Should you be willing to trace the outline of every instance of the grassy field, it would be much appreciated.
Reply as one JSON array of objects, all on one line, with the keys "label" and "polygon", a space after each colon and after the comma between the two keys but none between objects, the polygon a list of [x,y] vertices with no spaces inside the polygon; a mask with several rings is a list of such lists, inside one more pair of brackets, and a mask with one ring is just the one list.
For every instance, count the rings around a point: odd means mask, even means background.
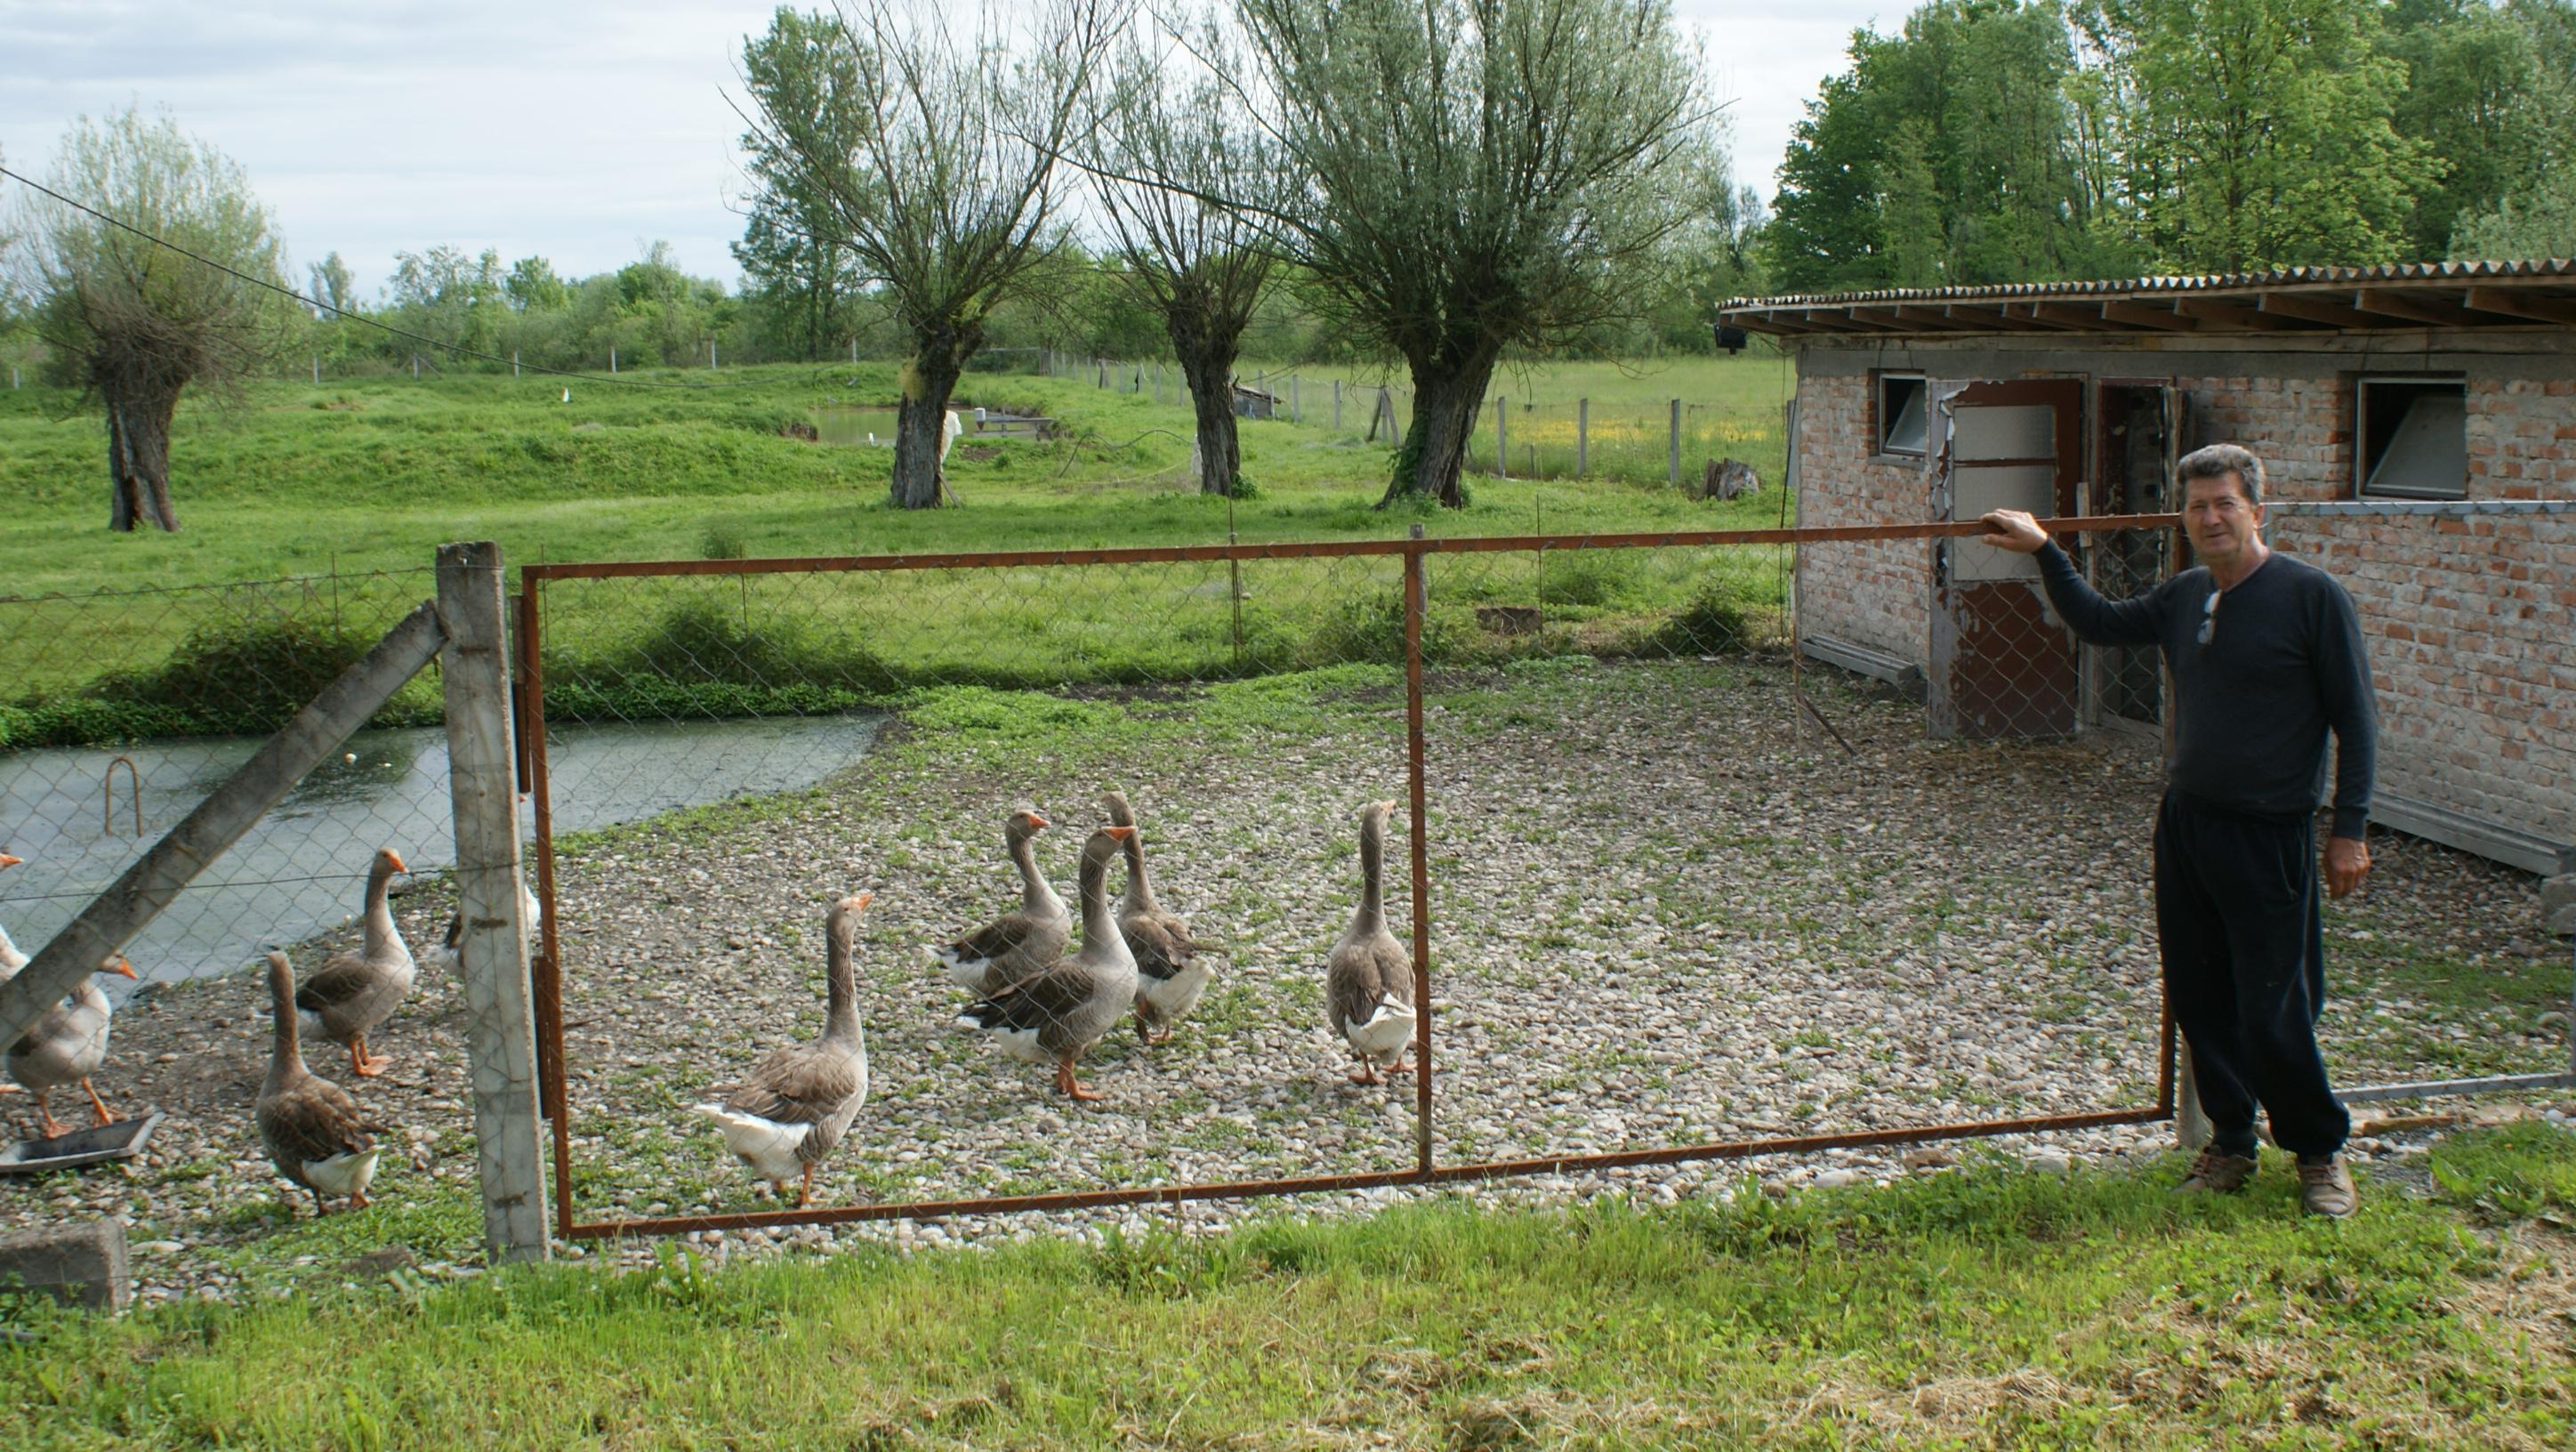
[{"label": "grassy field", "polygon": [[14,1445],[31,1448],[729,1447],[1654,1448],[1685,1446],[2064,1448],[2563,1446],[2576,1434],[2576,1363],[2568,1320],[2576,1139],[2528,1124],[2436,1147],[2428,1199],[2366,1181],[2363,1213],[2341,1225],[2304,1220],[2277,1164],[2243,1198],[2184,1203],[2165,1188],[2172,1174],[2047,1176],[1972,1154],[1964,1170],[1889,1186],[1642,1210],[1614,1200],[1561,1211],[1490,1211],[1454,1202],[1399,1208],[1363,1221],[1263,1223],[1215,1238],[1119,1237],[1088,1247],[1053,1241],[900,1258],[876,1252],[715,1271],[675,1248],[642,1270],[558,1265],[432,1289],[410,1274],[319,1276],[297,1295],[248,1307],[178,1306],[124,1319],[36,1316],[33,1344],[0,1347],[0,1397],[14,1412]]},{"label": "grassy field", "polygon": [[[1436,535],[1646,530],[1775,524],[1785,513],[1778,490],[1724,505],[1698,504],[1659,482],[1476,480],[1465,511],[1378,511],[1389,453],[1318,417],[1244,425],[1245,470],[1258,494],[1229,506],[1190,487],[1186,410],[1079,378],[970,374],[961,402],[1063,419],[1060,440],[961,441],[948,472],[962,507],[902,512],[882,502],[890,450],[809,442],[816,418],[886,407],[897,394],[890,368],[862,365],[646,375],[615,385],[496,377],[259,385],[234,409],[191,403],[174,429],[174,485],[183,531],[115,537],[101,527],[103,424],[67,393],[0,392],[0,485],[17,503],[0,527],[0,577],[10,582],[0,704],[39,709],[0,721],[0,742],[73,741],[259,727],[429,590],[422,569],[443,540],[497,538],[508,560],[657,559],[1212,543],[1392,537],[1418,523]],[[734,710],[808,709],[928,681],[1126,682],[1195,678],[1385,656],[1394,639],[1381,575],[1344,562],[1258,567],[1243,590],[1200,569],[571,588],[549,602],[564,677],[766,691],[793,682],[835,693],[791,702],[735,696]],[[1568,562],[1549,579],[1481,564],[1454,571],[1436,641],[1458,654],[1482,650],[1471,607],[1493,599],[1541,605],[1612,646],[1652,638],[1677,611],[1776,611],[1783,574],[1777,557]],[[1627,381],[1654,392],[1686,390],[1754,439],[1762,466],[1777,475],[1776,360],[1708,360]],[[1560,388],[1608,387],[1607,367],[1557,369]]]}]

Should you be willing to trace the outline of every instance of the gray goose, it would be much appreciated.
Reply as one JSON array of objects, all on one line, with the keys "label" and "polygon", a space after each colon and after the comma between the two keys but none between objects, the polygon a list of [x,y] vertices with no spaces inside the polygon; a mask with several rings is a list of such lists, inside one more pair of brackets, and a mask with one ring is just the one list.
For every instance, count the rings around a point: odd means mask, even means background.
[{"label": "gray goose", "polygon": [[[96,1126],[118,1122],[119,1116],[107,1108],[90,1081],[103,1063],[108,1049],[112,1010],[109,1001],[93,979],[85,979],[63,1001],[47,1011],[29,1031],[8,1046],[4,1062],[9,1078],[36,1096],[43,1136],[50,1139],[68,1132],[50,1113],[50,1093],[76,1082],[92,1101]],[[111,955],[95,972],[136,978],[132,964],[121,955]]]},{"label": "gray goose", "polygon": [[[1185,921],[1162,907],[1153,892],[1144,858],[1141,833],[1131,833],[1124,842],[1129,878],[1115,915],[1118,928],[1137,966],[1136,1020],[1140,1038],[1149,1045],[1169,1042],[1175,1024],[1198,1003],[1210,979],[1213,967],[1198,956],[1216,950],[1193,939]],[[1135,827],[1132,807],[1123,793],[1112,789],[1102,799],[1113,825]]]},{"label": "gray goose", "polygon": [[267,953],[269,987],[274,1013],[272,1056],[267,1075],[255,1103],[255,1120],[265,1149],[279,1174],[313,1194],[318,1214],[328,1213],[327,1197],[343,1197],[351,1208],[364,1208],[369,1202],[366,1195],[380,1152],[352,1097],[339,1086],[310,1072],[300,1054],[296,985],[288,958],[281,952]]},{"label": "gray goose", "polygon": [[1035,865],[1033,838],[1051,823],[1031,807],[1012,812],[1005,825],[1006,847],[1022,878],[1022,906],[956,941],[922,950],[959,986],[982,997],[1001,994],[1059,960],[1070,940],[1072,925],[1066,906]]},{"label": "gray goose", "polygon": [[[18,949],[7,933],[4,926],[0,926],[0,984],[9,981],[29,961]],[[21,864],[25,859],[0,851],[0,869]]]},{"label": "gray goose", "polygon": [[1360,1066],[1350,1074],[1354,1083],[1379,1084],[1381,1064],[1389,1074],[1409,1072],[1411,1066],[1401,1062],[1416,1025],[1410,953],[1387,930],[1383,909],[1383,864],[1386,823],[1394,801],[1370,803],[1362,812],[1359,851],[1363,881],[1362,899],[1351,922],[1329,955],[1326,976],[1328,1027],[1346,1041]]},{"label": "gray goose", "polygon": [[811,1203],[813,1172],[839,1142],[865,1100],[870,1080],[864,1032],[857,1013],[854,952],[857,923],[873,894],[863,893],[839,900],[827,915],[827,1004],[823,1034],[812,1044],[784,1046],[769,1053],[723,1099],[694,1106],[718,1124],[729,1149],[756,1175],[782,1196],[787,1179],[800,1179],[799,1207]]},{"label": "gray goose", "polygon": [[1114,1026],[1133,1004],[1138,978],[1136,964],[1109,912],[1105,882],[1108,864],[1134,829],[1113,825],[1096,830],[1084,845],[1078,889],[1083,918],[1082,951],[995,995],[969,1006],[956,1021],[960,1026],[993,1032],[1008,1053],[1029,1063],[1055,1063],[1055,1087],[1077,1101],[1103,1097],[1080,1084],[1074,1067],[1081,1054]]},{"label": "gray goose", "polygon": [[348,1047],[354,1074],[374,1078],[391,1062],[388,1056],[370,1056],[365,1042],[369,1032],[388,1020],[413,988],[417,971],[412,955],[397,932],[386,899],[391,877],[408,869],[390,847],[376,852],[367,880],[362,951],[332,956],[306,980],[294,998],[304,1034]]}]

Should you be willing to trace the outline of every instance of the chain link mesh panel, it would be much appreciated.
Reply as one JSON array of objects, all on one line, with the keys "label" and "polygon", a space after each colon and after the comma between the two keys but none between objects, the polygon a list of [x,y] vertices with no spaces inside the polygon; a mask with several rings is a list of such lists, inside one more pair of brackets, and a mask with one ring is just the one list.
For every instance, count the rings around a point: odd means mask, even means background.
[{"label": "chain link mesh panel", "polygon": [[[222,587],[102,592],[0,600],[0,826],[0,849],[25,860],[0,873],[0,925],[31,955],[256,751],[264,739],[363,654],[398,619],[435,592],[428,570],[309,577]],[[144,987],[231,972],[267,949],[293,946],[360,913],[372,854],[390,846],[416,874],[434,873],[454,858],[439,687],[434,670],[412,681],[336,758],[308,777],[126,949]],[[434,944],[439,929],[425,910],[413,912],[416,939]]]}]

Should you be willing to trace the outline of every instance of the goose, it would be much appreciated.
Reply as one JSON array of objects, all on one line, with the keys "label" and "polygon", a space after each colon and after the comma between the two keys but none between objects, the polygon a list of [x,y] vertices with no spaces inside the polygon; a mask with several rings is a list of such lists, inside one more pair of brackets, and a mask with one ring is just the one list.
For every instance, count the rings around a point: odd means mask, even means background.
[{"label": "goose", "polygon": [[[423,965],[434,978],[452,976],[461,970],[460,946],[463,918],[461,908],[450,918],[439,946],[429,950]],[[521,884],[521,911],[530,950],[535,952],[541,940],[543,917],[541,905],[522,879]]]},{"label": "goose", "polygon": [[[1201,999],[1213,968],[1198,955],[1214,951],[1192,939],[1185,921],[1163,908],[1154,895],[1144,859],[1140,833],[1131,833],[1124,841],[1129,880],[1114,917],[1139,973],[1135,1005],[1139,1037],[1149,1045],[1169,1042],[1175,1025]],[[1123,793],[1112,789],[1102,797],[1113,825],[1135,827],[1132,807]]]},{"label": "goose", "polygon": [[1022,906],[957,941],[922,950],[960,987],[983,997],[998,996],[1059,960],[1070,940],[1072,923],[1066,907],[1036,867],[1033,837],[1051,824],[1033,808],[1021,808],[1006,819],[1005,843],[1023,881]]},{"label": "goose", "polygon": [[720,1101],[701,1102],[693,1108],[717,1122],[727,1146],[757,1178],[767,1180],[780,1196],[788,1179],[800,1179],[799,1208],[810,1204],[814,1171],[838,1143],[864,1102],[869,1086],[868,1057],[856,1003],[854,948],[857,923],[873,894],[862,893],[839,900],[827,915],[827,1004],[823,1034],[810,1045],[789,1045],[770,1052]]},{"label": "goose", "polygon": [[1079,953],[966,1008],[955,1023],[994,1033],[1008,1053],[1029,1063],[1055,1063],[1055,1088],[1078,1101],[1103,1097],[1080,1084],[1075,1072],[1076,1060],[1129,1010],[1136,994],[1137,966],[1109,912],[1105,883],[1108,864],[1134,828],[1114,825],[1096,830],[1084,845],[1078,890],[1083,914],[1083,945]]},{"label": "goose", "polygon": [[[0,983],[9,982],[29,961],[10,938],[4,926],[0,926]],[[0,851],[0,869],[22,864],[25,859]]]},{"label": "goose", "polygon": [[300,1054],[298,994],[289,960],[283,952],[266,954],[270,995],[274,1013],[272,1052],[268,1072],[254,1104],[254,1116],[264,1148],[280,1175],[313,1194],[318,1214],[328,1213],[327,1197],[343,1197],[350,1208],[363,1208],[380,1152],[353,1098],[340,1086],[309,1071]]},{"label": "goose", "polygon": [[333,955],[302,984],[295,997],[302,1032],[311,1038],[344,1044],[350,1052],[353,1072],[362,1077],[377,1077],[391,1061],[388,1056],[370,1056],[365,1036],[388,1019],[413,988],[417,971],[412,955],[395,929],[386,895],[391,876],[408,870],[401,859],[390,847],[376,852],[367,881],[362,952]]},{"label": "goose", "polygon": [[[76,1082],[91,1099],[98,1127],[117,1122],[120,1117],[108,1109],[90,1081],[105,1060],[113,1009],[94,979],[84,979],[62,1003],[48,1010],[28,1032],[9,1045],[4,1059],[7,1076],[36,1097],[44,1138],[53,1138],[69,1132],[50,1114],[49,1101],[51,1091]],[[137,978],[133,965],[121,955],[110,955],[95,972]]]},{"label": "goose", "polygon": [[1411,955],[1387,930],[1383,909],[1383,863],[1386,822],[1396,803],[1386,801],[1369,804],[1361,814],[1360,844],[1363,896],[1352,920],[1330,954],[1326,974],[1327,1027],[1345,1039],[1360,1065],[1349,1076],[1355,1083],[1379,1084],[1381,1064],[1388,1074],[1408,1072],[1411,1066],[1400,1062],[1416,1028]]}]

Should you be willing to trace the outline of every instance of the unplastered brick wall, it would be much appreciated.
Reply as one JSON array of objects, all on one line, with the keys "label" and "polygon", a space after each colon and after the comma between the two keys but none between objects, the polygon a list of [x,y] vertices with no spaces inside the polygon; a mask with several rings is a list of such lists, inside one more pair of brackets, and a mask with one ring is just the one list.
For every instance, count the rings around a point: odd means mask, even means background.
[{"label": "unplastered brick wall", "polygon": [[2268,533],[2275,547],[2325,568],[2346,586],[2362,620],[2380,708],[2379,789],[2559,843],[2576,840],[2576,513],[2446,518],[2399,514],[2274,513]]},{"label": "unplastered brick wall", "polygon": [[[1876,458],[1869,374],[1802,377],[1798,390],[1799,516],[1802,525],[1819,527],[1924,522],[1930,518],[1928,477],[1917,461]],[[1918,666],[1926,660],[1930,547],[1920,541],[1889,543],[1823,543],[1799,551],[1798,606],[1800,630],[1882,650]]]}]

